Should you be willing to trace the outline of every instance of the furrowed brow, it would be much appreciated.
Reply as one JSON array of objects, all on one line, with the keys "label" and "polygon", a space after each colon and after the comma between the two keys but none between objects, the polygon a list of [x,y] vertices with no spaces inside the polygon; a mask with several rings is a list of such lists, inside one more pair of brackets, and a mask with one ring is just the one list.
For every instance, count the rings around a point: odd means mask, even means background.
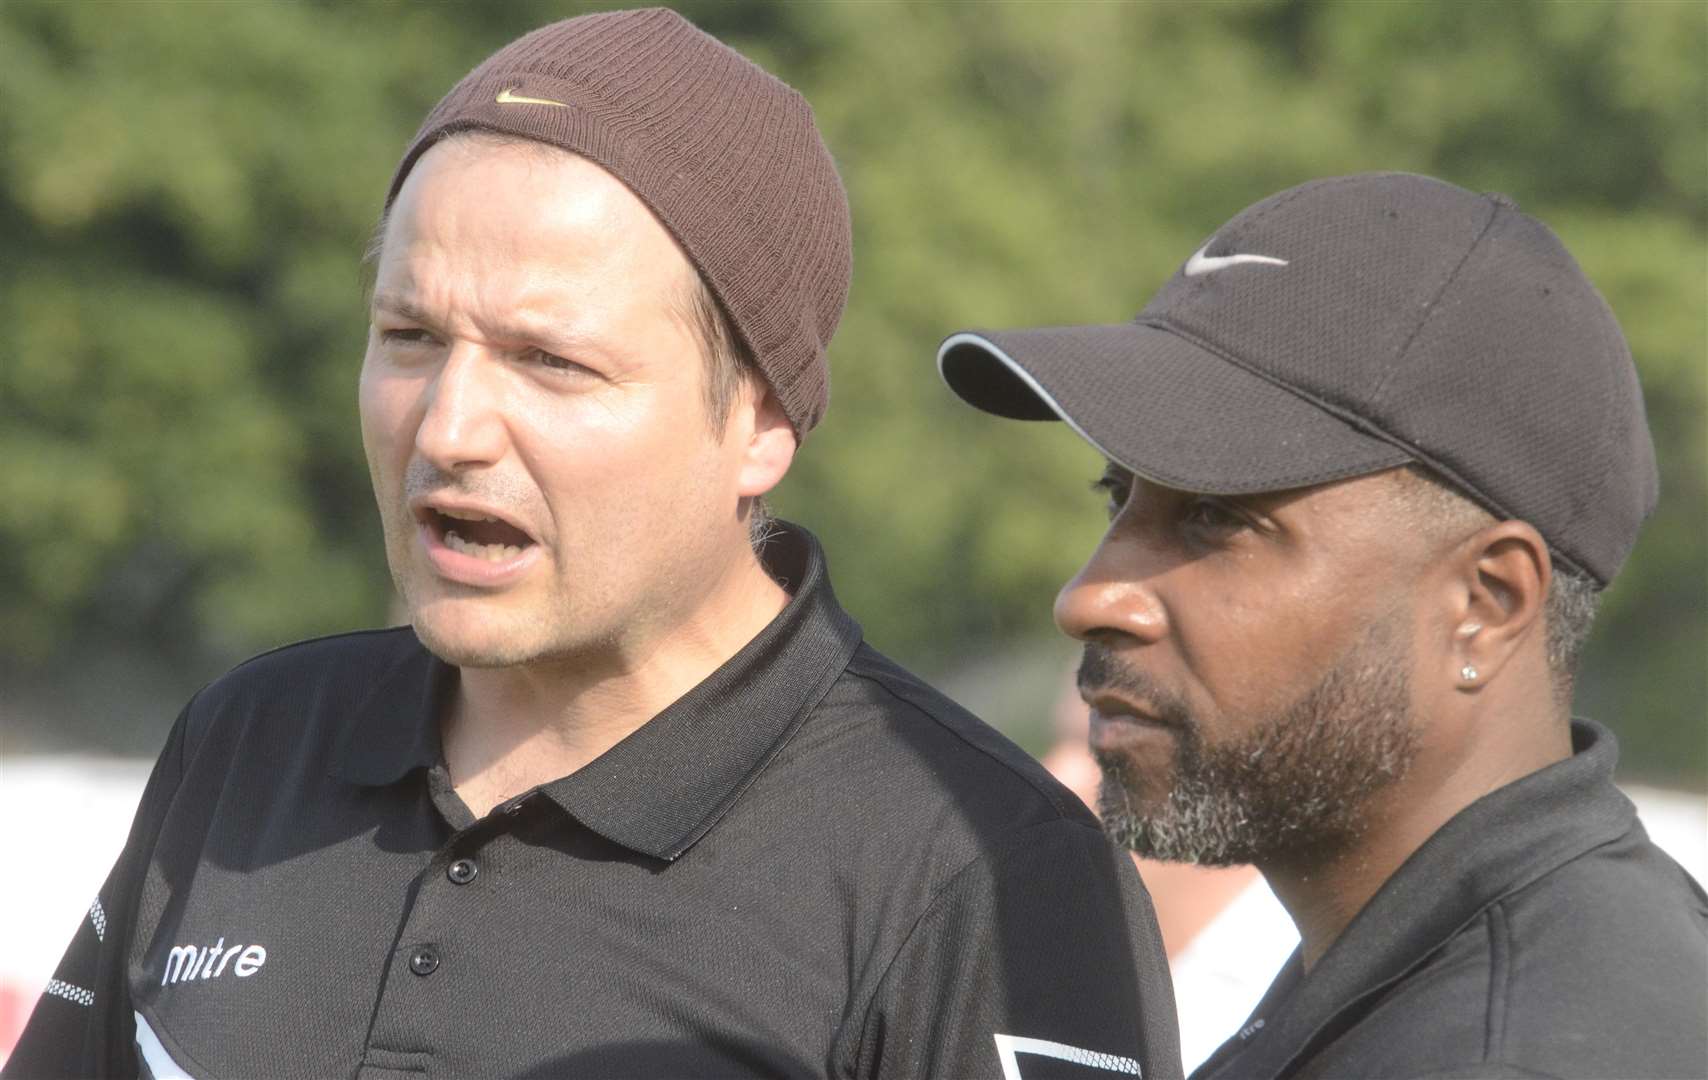
[{"label": "furrowed brow", "polygon": [[[596,339],[578,329],[543,316],[531,316],[523,312],[500,324],[486,325],[481,328],[492,342],[535,345],[549,351],[568,355],[591,351],[597,353],[602,351]],[[435,313],[424,308],[409,295],[395,291],[378,290],[372,300],[372,312],[377,313],[382,311],[398,318],[432,328],[439,328],[443,322]]]},{"label": "furrowed brow", "polygon": [[428,313],[407,297],[392,292],[376,291],[371,305],[374,311],[384,311],[409,321],[427,323],[432,321]]},{"label": "furrowed brow", "polygon": [[546,321],[520,320],[506,326],[493,328],[503,340],[532,343],[548,350],[571,354],[597,348],[596,340],[572,326]]}]

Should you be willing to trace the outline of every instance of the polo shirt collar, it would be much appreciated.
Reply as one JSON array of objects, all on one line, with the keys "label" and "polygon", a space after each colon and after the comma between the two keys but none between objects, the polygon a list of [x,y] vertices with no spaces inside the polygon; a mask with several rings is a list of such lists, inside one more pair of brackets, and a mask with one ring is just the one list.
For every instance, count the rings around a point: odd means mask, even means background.
[{"label": "polo shirt collar", "polygon": [[345,726],[329,769],[334,776],[362,786],[383,786],[397,782],[416,769],[429,769],[442,759],[438,722],[456,684],[459,670],[437,659],[420,644],[408,627],[389,632],[409,635],[408,647],[399,650],[385,667],[370,674],[369,689]]},{"label": "polo shirt collar", "polygon": [[1394,984],[1491,905],[1573,859],[1628,832],[1637,818],[1632,803],[1612,784],[1618,749],[1612,733],[1591,721],[1572,722],[1573,756],[1485,795],[1448,821],[1401,866],[1357,915],[1307,976],[1298,951],[1290,958],[1241,1033],[1222,1047],[1194,1075],[1279,1075],[1324,1038],[1338,1034],[1337,1014]]},{"label": "polo shirt collar", "polygon": [[860,627],[838,606],[831,589],[821,548],[808,531],[785,523],[763,551],[766,568],[792,595],[784,609],[757,636],[697,686],[594,761],[570,775],[542,787],[542,792],[585,826],[614,843],[660,859],[675,860],[715,825],[786,743],[846,667],[861,640]]},{"label": "polo shirt collar", "polygon": [[[703,681],[598,758],[571,774],[538,790],[584,826],[608,840],[656,859],[675,860],[710,830],[773,759],[841,674],[862,640],[860,626],[836,603],[821,547],[809,531],[782,521],[762,551],[766,569],[792,595],[782,611],[752,640]],[[440,762],[439,722],[458,672],[422,649],[375,678],[375,690],[346,734],[362,733],[361,739],[347,739],[336,768],[344,778],[367,785],[392,784],[417,768],[430,768]]]}]

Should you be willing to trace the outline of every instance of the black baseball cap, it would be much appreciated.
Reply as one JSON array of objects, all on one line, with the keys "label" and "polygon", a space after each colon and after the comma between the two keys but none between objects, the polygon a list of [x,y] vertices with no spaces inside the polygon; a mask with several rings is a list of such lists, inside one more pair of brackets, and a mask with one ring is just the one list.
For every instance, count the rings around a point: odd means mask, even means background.
[{"label": "black baseball cap", "polygon": [[1432,178],[1397,172],[1313,180],[1242,210],[1194,253],[1133,321],[1119,324],[955,333],[938,348],[938,369],[950,388],[973,406],[1007,418],[1064,420],[1111,461],[1166,487],[1215,494],[1246,494],[1308,486],[1418,462],[1498,516],[1530,522],[1562,560],[1604,585],[1614,577],[1657,499],[1657,472],[1640,389],[1627,344],[1610,309],[1551,230],[1499,194],[1480,195]]}]

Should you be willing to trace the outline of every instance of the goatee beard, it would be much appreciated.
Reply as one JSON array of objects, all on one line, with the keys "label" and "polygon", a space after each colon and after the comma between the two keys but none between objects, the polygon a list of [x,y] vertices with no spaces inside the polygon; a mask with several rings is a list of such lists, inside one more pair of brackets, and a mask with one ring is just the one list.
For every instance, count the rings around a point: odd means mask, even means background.
[{"label": "goatee beard", "polygon": [[1082,688],[1123,688],[1152,704],[1177,735],[1173,775],[1142,775],[1130,759],[1114,751],[1095,755],[1103,771],[1099,806],[1105,829],[1115,841],[1146,857],[1216,866],[1288,860],[1307,849],[1316,857],[1350,845],[1367,827],[1365,804],[1371,795],[1406,774],[1417,751],[1408,690],[1409,647],[1400,630],[1405,620],[1394,617],[1377,623],[1328,670],[1315,686],[1281,712],[1243,722],[1238,717],[1224,718],[1241,734],[1210,746],[1183,702],[1117,662],[1101,645],[1088,645],[1080,673]]}]

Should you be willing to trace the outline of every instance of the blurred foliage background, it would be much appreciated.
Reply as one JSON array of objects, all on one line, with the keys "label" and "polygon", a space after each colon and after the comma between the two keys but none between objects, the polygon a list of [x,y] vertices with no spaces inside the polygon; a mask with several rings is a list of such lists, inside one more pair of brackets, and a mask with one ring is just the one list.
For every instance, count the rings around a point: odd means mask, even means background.
[{"label": "blurred foliage background", "polygon": [[[876,642],[1034,745],[1072,648],[1050,628],[1050,600],[1101,531],[1099,501],[1085,489],[1101,465],[1062,425],[995,423],[952,400],[931,367],[936,341],[957,328],[1126,319],[1221,222],[1257,198],[1312,177],[1370,169],[1408,169],[1511,195],[1558,230],[1619,314],[1640,367],[1663,471],[1662,507],[1607,601],[1580,683],[1579,710],[1611,722],[1625,738],[1627,776],[1708,789],[1708,588],[1703,539],[1708,520],[1708,6],[1701,3],[767,3],[732,0],[679,5],[689,17],[800,88],[813,104],[854,200],[857,261],[852,303],[833,348],[834,406],[774,501],[825,539],[840,594]],[[354,387],[365,332],[358,261],[395,161],[425,111],[465,70],[518,33],[588,8],[568,3],[8,3],[0,11],[0,680],[7,751],[79,747],[151,754],[185,696],[238,658],[282,642],[384,621],[391,593],[358,439]]]}]

